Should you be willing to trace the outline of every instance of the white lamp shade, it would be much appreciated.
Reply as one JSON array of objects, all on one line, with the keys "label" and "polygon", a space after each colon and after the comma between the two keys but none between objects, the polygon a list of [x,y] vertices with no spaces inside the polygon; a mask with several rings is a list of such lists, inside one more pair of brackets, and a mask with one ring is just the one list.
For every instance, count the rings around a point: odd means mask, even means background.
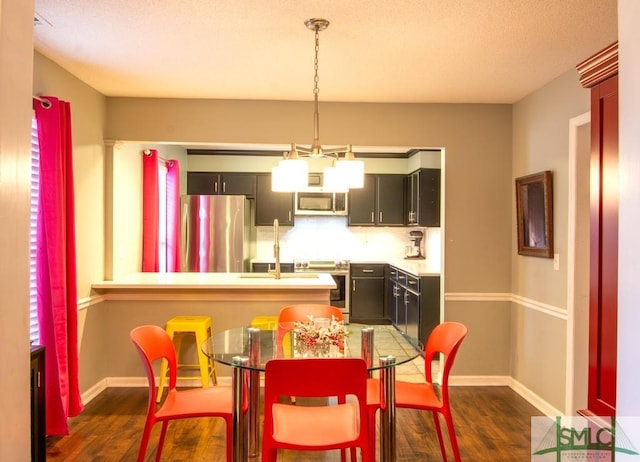
[{"label": "white lamp shade", "polygon": [[347,192],[349,188],[348,181],[345,175],[345,171],[339,169],[335,167],[328,167],[324,169],[323,182],[323,190],[330,192]]},{"label": "white lamp shade", "polygon": [[336,161],[336,167],[340,172],[340,176],[343,177],[348,189],[363,188],[364,186],[364,162],[357,160],[345,160],[344,159]]},{"label": "white lamp shade", "polygon": [[308,183],[308,164],[306,160],[302,159],[286,159],[280,161],[278,166],[272,168],[272,190],[279,192],[292,192],[299,191],[307,187]]}]

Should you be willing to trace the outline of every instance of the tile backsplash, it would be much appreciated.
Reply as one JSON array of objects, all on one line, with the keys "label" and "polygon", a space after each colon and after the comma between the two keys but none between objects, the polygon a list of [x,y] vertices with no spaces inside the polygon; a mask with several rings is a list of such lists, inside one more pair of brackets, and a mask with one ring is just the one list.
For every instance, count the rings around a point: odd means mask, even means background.
[{"label": "tile backsplash", "polygon": [[[428,260],[440,259],[440,228],[370,227],[348,227],[346,217],[296,217],[295,226],[280,226],[280,245],[281,261],[291,261],[295,259],[347,259],[353,261],[387,261],[404,257],[405,246],[409,244],[409,234],[411,230],[421,229],[425,235],[424,249]],[[273,258],[274,233],[272,227],[257,226],[256,259],[268,260]]]}]

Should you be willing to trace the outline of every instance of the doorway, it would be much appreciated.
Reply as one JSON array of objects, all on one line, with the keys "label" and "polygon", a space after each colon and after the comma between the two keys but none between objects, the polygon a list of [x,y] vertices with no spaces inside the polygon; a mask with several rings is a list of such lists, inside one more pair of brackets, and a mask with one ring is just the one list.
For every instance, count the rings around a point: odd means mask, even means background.
[{"label": "doorway", "polygon": [[568,238],[567,307],[568,311],[567,322],[567,373],[565,415],[575,415],[577,410],[587,408],[589,346],[589,271],[590,227],[590,159],[591,148],[590,133],[590,113],[585,113],[569,120],[570,134],[568,176]]}]

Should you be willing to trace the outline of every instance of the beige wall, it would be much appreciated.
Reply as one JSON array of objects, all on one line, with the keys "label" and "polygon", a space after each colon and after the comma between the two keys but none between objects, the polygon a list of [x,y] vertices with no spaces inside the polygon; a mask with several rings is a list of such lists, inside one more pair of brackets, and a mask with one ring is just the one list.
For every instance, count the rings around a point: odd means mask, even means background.
[{"label": "beige wall", "polygon": [[[348,143],[369,146],[396,146],[443,147],[446,151],[446,280],[446,292],[509,292],[510,279],[511,127],[511,107],[506,105],[442,104],[356,104],[323,103],[320,108],[322,115],[322,141],[327,144]],[[290,141],[309,143],[311,107],[308,103],[265,101],[191,100],[128,98],[108,98],[107,138],[117,141],[161,140],[180,143],[267,143],[280,144]]]},{"label": "beige wall", "polygon": [[[104,133],[106,98],[98,92],[76,78],[44,56],[31,50],[33,54],[33,95],[51,95],[70,102],[73,143],[74,185],[75,191],[75,211],[78,297],[81,308],[91,304],[91,284],[104,278],[105,262],[105,182]],[[101,366],[105,359],[106,353],[104,335],[100,327],[104,324],[102,313],[92,307],[78,311],[80,370],[80,386],[82,392],[103,378]]]},{"label": "beige wall", "polygon": [[34,70],[33,93],[37,95],[52,95],[71,103],[75,199],[78,290],[78,297],[81,299],[89,296],[91,283],[103,278],[104,260],[104,133],[106,98],[92,88],[77,79],[52,61],[35,51],[33,55]]},{"label": "beige wall", "polygon": [[[560,254],[560,271],[554,270],[553,259],[517,255],[515,220],[515,194],[512,194],[511,246],[512,262],[511,292],[524,300],[524,304],[514,304],[512,310],[511,375],[524,386],[535,393],[557,409],[565,410],[565,385],[567,366],[567,262],[568,230],[569,120],[590,110],[590,93],[579,85],[577,72],[572,70],[564,74],[514,105],[513,110],[513,170],[511,184],[518,177],[546,170],[553,171],[554,243],[555,252]],[[576,232],[584,235],[589,230],[579,227]]]},{"label": "beige wall", "polygon": [[[513,106],[503,105],[443,104],[323,104],[323,138],[328,145],[348,142],[364,145],[441,147],[444,151],[445,201],[445,291],[447,295],[481,294],[479,298],[445,303],[445,319],[460,321],[472,326],[472,332],[459,356],[456,375],[511,375],[555,406],[561,406],[559,397],[564,395],[564,356],[540,358],[557,380],[542,383],[543,375],[530,373],[539,365],[531,360],[530,342],[524,340],[531,334],[536,338],[558,322],[557,318],[535,313],[503,301],[492,301],[486,294],[516,294],[536,303],[550,304],[566,310],[566,271],[553,272],[551,260],[515,256],[513,209],[513,179],[517,176],[545,169],[554,170],[556,241],[561,253],[566,250],[566,185],[569,118],[588,110],[588,95],[578,87],[576,73],[570,72]],[[304,143],[308,135],[308,125],[289,122],[308,118],[308,104],[289,102],[174,100],[131,98],[106,98],[105,138],[111,140],[107,149],[106,246],[106,263],[113,275],[136,271],[140,264],[141,204],[141,149],[156,146],[163,157],[184,154],[184,148],[163,144],[218,143],[280,143],[292,140]],[[81,380],[83,391],[97,382],[100,374],[87,365],[97,355],[106,355],[95,343],[111,338],[113,333],[101,332],[87,321],[94,319],[103,326],[127,324],[128,319],[121,318],[105,321],[97,306],[88,309],[86,330],[92,339],[83,337]],[[189,169],[227,170],[229,160],[216,161],[188,156]],[[565,350],[566,336],[555,336],[543,354]],[[248,160],[246,170],[263,171],[270,167]],[[384,160],[369,161],[369,171],[384,168]],[[42,79],[58,70],[42,68]],[[410,168],[407,161],[400,161],[405,172]],[[483,361],[478,358],[478,351],[490,360]],[[127,309],[116,312],[126,317]]]},{"label": "beige wall", "polygon": [[[445,200],[445,292],[450,293],[510,293],[511,261],[511,107],[506,105],[442,104],[357,104],[323,103],[320,108],[322,115],[322,141],[327,144],[351,143],[368,146],[440,147],[444,149]],[[307,103],[264,101],[176,100],[134,98],[108,98],[107,137],[115,141],[135,143],[141,140],[155,140],[177,143],[232,143],[280,144],[292,141],[308,144],[311,107]],[[445,318],[477,326],[460,353],[456,373],[466,375],[509,375],[509,310],[504,302],[472,302],[452,306],[448,301],[445,307]],[[407,161],[378,160],[365,158],[365,169],[370,172],[383,171],[393,164],[391,171],[406,173],[415,166]],[[195,170],[228,170],[230,160],[189,156],[189,168]],[[276,164],[277,158],[263,159],[242,159],[248,171],[264,171]],[[432,156],[420,156],[419,163],[432,166]],[[490,360],[478,361],[477,354],[480,350]],[[237,159],[232,168],[237,170]]]},{"label": "beige wall", "polygon": [[[511,128],[511,107],[507,105],[441,104],[326,104],[320,106],[323,113],[323,138],[328,145],[349,142],[360,145],[441,147],[445,149],[446,201],[446,292],[508,292],[510,280]],[[107,172],[105,205],[95,204],[107,216],[103,221],[108,239],[102,245],[106,256],[93,262],[93,272],[106,264],[107,276],[136,271],[139,266],[140,204],[140,149],[157,146],[163,158],[163,143],[280,143],[292,140],[304,143],[309,135],[308,124],[290,122],[309,119],[309,105],[305,103],[238,101],[168,100],[125,98],[106,98],[106,136],[109,140],[105,164]],[[83,391],[97,382],[99,373],[95,368],[95,356],[106,355],[96,344],[112,336],[92,324],[93,319],[104,327],[104,316],[97,312],[101,304],[85,310],[81,355],[81,385]],[[498,321],[495,325],[505,327],[498,334],[500,338],[508,338],[507,319],[496,313],[506,313],[500,308],[470,304],[453,312],[446,318],[475,324],[484,315]],[[492,359],[478,374],[502,374],[508,361],[508,348],[493,342],[486,345],[481,334],[473,345],[485,350]],[[77,80],[53,66],[39,66],[38,78],[44,81],[66,79],[78,84]],[[370,168],[377,170],[384,161],[369,161]],[[467,361],[462,350],[460,373],[466,373],[464,366]],[[401,168],[407,172],[410,166],[405,162]],[[127,323],[126,319],[116,320],[112,323]],[[101,126],[102,120],[95,116],[95,122]],[[99,361],[110,361],[107,356]]]},{"label": "beige wall", "polygon": [[29,333],[29,224],[30,190],[30,130],[32,114],[31,102],[32,56],[33,41],[32,37],[34,1],[12,1],[2,0],[0,5],[0,221],[3,225],[0,234],[0,294],[0,365],[2,369],[0,376],[0,407],[2,414],[0,421],[0,433],[4,442],[0,445],[0,461],[27,461],[30,456]]}]

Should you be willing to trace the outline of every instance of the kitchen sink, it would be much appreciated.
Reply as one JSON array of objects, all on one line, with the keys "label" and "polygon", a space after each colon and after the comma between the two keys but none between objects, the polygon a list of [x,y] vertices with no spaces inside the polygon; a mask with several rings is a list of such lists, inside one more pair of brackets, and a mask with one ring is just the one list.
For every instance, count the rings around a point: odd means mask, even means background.
[{"label": "kitchen sink", "polygon": [[[281,273],[281,279],[303,279],[318,278],[318,274],[314,273]],[[242,278],[275,278],[275,273],[241,273],[239,277]]]}]

